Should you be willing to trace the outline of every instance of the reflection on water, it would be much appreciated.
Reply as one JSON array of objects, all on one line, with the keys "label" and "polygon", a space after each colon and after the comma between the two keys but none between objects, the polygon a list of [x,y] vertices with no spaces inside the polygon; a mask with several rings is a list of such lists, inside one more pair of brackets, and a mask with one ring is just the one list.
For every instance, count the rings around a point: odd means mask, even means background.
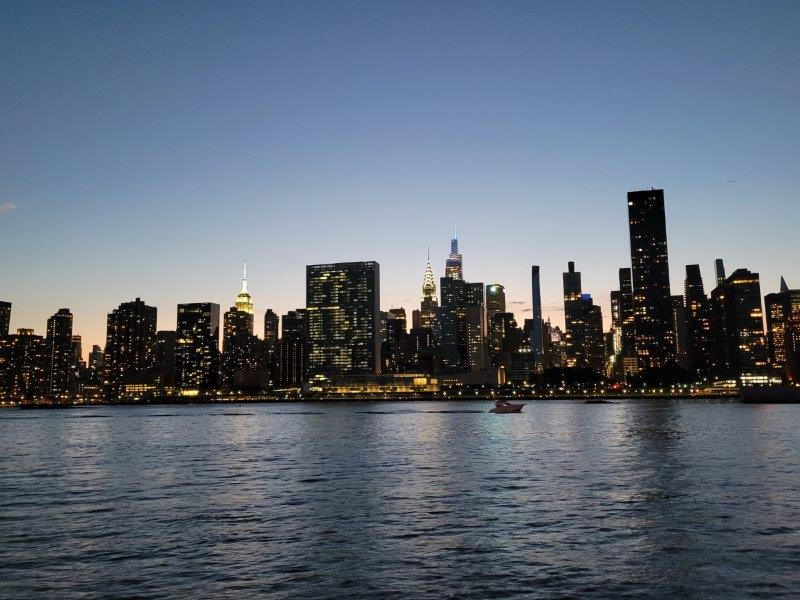
[{"label": "reflection on water", "polygon": [[666,401],[587,405],[579,401],[531,402],[520,415],[490,415],[480,403],[360,403],[98,408],[69,411],[0,411],[0,598],[96,596],[203,597],[464,597],[798,597],[800,580],[800,406],[762,407],[720,402]]}]

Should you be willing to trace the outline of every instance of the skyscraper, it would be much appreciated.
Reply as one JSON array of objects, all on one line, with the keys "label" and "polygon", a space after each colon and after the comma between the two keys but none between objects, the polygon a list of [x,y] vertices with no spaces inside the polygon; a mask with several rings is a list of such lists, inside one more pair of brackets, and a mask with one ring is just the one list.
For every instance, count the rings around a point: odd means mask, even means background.
[{"label": "skyscraper", "polygon": [[451,240],[451,251],[449,256],[446,260],[445,273],[445,277],[458,280],[463,280],[463,275],[462,256],[459,252],[457,233],[455,226],[454,227],[453,237]]},{"label": "skyscraper", "polygon": [[581,299],[582,289],[580,272],[575,272],[575,265],[573,261],[568,261],[568,272],[563,273],[563,288],[565,323],[565,341],[567,361],[567,366],[574,367],[578,365],[578,354],[581,348],[580,341],[582,337],[581,306]]},{"label": "skyscraper", "polygon": [[676,364],[682,367],[687,367],[687,322],[686,309],[684,303],[684,297],[680,294],[671,296],[673,312],[673,334],[675,358]]},{"label": "skyscraper", "polygon": [[708,372],[710,348],[710,325],[709,302],[704,290],[704,286],[699,265],[686,265],[686,274],[684,290],[686,313],[687,348],[686,355],[687,367],[696,373],[703,374]]},{"label": "skyscraper", "polygon": [[208,302],[179,304],[177,311],[176,348],[176,384],[183,389],[201,391],[216,387],[219,382],[220,369],[219,336],[220,309],[218,304]]},{"label": "skyscraper", "polygon": [[277,348],[279,341],[279,316],[271,309],[266,310],[264,320],[264,341],[268,354],[273,354],[277,352]]},{"label": "skyscraper", "polygon": [[306,313],[309,350],[308,360],[309,376],[318,375],[333,378],[341,376],[374,374],[380,372],[380,309],[379,264],[373,261],[330,264],[306,266]]},{"label": "skyscraper", "polygon": [[768,353],[764,334],[759,275],[746,269],[738,269],[712,292],[712,328],[714,344],[714,372],[722,375],[740,380],[743,385],[766,382]]},{"label": "skyscraper", "polygon": [[422,287],[421,303],[419,313],[419,323],[414,325],[416,327],[428,328],[434,331],[438,306],[437,291],[432,269],[430,262],[430,256],[428,252],[428,257]]},{"label": "skyscraper", "polygon": [[157,311],[156,307],[148,306],[138,298],[132,302],[122,303],[107,316],[107,334],[104,358],[104,392],[106,399],[117,399],[127,384],[151,383],[154,379],[154,357]]},{"label": "skyscraper", "polygon": [[628,206],[630,237],[636,353],[640,369],[657,368],[675,361],[675,346],[673,330],[673,315],[670,288],[664,200],[663,190],[654,190],[628,192]]},{"label": "skyscraper", "polygon": [[247,290],[247,284],[246,261],[243,265],[242,288],[235,301],[235,306],[236,310],[253,315],[254,313],[254,307],[251,296]]},{"label": "skyscraper", "polygon": [[0,337],[0,398],[16,401],[37,401],[43,398],[47,393],[47,381],[46,374],[47,354],[45,341],[41,336],[35,335],[32,329],[18,329],[16,334]]},{"label": "skyscraper", "polygon": [[66,397],[70,391],[74,365],[74,350],[72,344],[72,330],[73,316],[69,309],[63,307],[47,320],[46,355],[47,393],[52,400]]},{"label": "skyscraper", "polygon": [[539,266],[533,265],[531,269],[532,293],[532,325],[530,331],[530,339],[533,363],[535,371],[541,371],[543,364],[543,326],[541,296],[541,291]]},{"label": "skyscraper", "polygon": [[9,333],[11,310],[11,303],[4,301],[0,301],[0,338],[7,336]]},{"label": "skyscraper", "polygon": [[160,386],[163,391],[176,386],[176,364],[175,351],[177,343],[177,332],[170,330],[161,330],[156,333],[156,337],[154,357],[155,370],[156,374],[155,381]]},{"label": "skyscraper", "polygon": [[722,257],[715,260],[715,267],[716,285],[719,286],[724,282],[726,278],[724,265]]},{"label": "skyscraper", "polygon": [[299,387],[304,381],[307,368],[307,346],[306,323],[306,309],[298,309],[284,314],[281,320],[281,335],[279,355],[279,383],[281,387]]},{"label": "skyscraper", "polygon": [[796,382],[800,380],[800,289],[790,290],[786,284],[785,280],[781,278],[780,292],[765,295],[765,307],[770,368],[774,375],[790,382]]},{"label": "skyscraper", "polygon": [[470,283],[450,277],[443,277],[440,281],[441,296],[440,321],[440,343],[442,366],[446,371],[476,371],[486,368],[484,288],[482,283]]},{"label": "skyscraper", "polygon": [[488,284],[485,289],[486,309],[487,336],[491,358],[496,363],[496,358],[502,349],[502,345],[504,336],[498,337],[499,330],[491,326],[493,317],[497,314],[506,312],[506,301],[504,287],[498,284]]},{"label": "skyscraper", "polygon": [[563,274],[565,319],[566,355],[568,367],[587,368],[602,374],[605,370],[605,346],[603,336],[602,316],[600,307],[594,304],[591,295],[582,293],[581,273],[576,271],[574,262],[570,261],[568,265],[568,271]]}]

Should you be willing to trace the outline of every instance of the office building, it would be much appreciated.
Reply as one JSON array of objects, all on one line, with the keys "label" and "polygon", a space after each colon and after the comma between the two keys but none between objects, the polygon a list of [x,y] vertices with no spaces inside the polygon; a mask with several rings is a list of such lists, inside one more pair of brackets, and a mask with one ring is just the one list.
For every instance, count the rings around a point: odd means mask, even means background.
[{"label": "office building", "polygon": [[542,370],[543,366],[543,320],[541,298],[540,267],[535,265],[531,267],[532,297],[532,323],[529,336],[532,354],[532,359],[534,367],[534,371],[538,372]]},{"label": "office building", "polygon": [[788,382],[800,382],[800,290],[790,290],[786,284],[785,280],[781,278],[780,292],[765,295],[765,307],[770,371],[776,377]]},{"label": "office building", "polygon": [[451,240],[451,249],[449,257],[446,260],[445,273],[445,277],[457,280],[463,280],[463,256],[459,253],[457,232],[454,225],[454,232],[453,237]]},{"label": "office building", "polygon": [[0,301],[0,338],[4,337],[9,335],[10,328],[11,306],[12,306],[10,302]]},{"label": "office building", "polygon": [[686,316],[686,364],[688,368],[697,374],[704,374],[708,372],[710,355],[710,308],[708,298],[704,290],[704,285],[699,265],[686,265],[686,275],[684,289]]},{"label": "office building", "polygon": [[306,312],[308,344],[308,369],[310,377],[319,376],[333,378],[380,373],[380,313],[379,264],[373,261],[312,265],[306,266]]},{"label": "office building", "polygon": [[281,323],[281,336],[279,348],[279,374],[278,381],[280,387],[299,387],[304,382],[307,368],[307,346],[306,323],[306,309],[297,309],[282,316]]}]

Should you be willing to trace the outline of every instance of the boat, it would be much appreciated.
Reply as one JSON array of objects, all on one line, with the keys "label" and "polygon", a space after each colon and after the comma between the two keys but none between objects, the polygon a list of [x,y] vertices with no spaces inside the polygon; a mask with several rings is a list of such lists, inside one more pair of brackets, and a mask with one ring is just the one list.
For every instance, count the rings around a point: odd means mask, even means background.
[{"label": "boat", "polygon": [[495,402],[495,405],[489,412],[497,414],[514,413],[520,413],[525,404],[513,403],[507,401],[499,400]]},{"label": "boat", "polygon": [[743,403],[800,403],[800,387],[780,386],[755,386],[753,387],[743,387],[741,391],[741,399]]}]

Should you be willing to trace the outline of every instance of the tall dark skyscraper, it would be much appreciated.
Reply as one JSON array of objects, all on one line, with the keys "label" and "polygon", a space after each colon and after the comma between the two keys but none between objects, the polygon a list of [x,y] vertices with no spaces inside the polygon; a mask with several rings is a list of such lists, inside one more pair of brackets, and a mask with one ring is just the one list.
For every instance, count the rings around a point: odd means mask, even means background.
[{"label": "tall dark skyscraper", "polygon": [[568,265],[568,271],[563,274],[566,349],[567,367],[588,368],[600,373],[604,372],[605,354],[605,346],[603,336],[602,316],[600,307],[594,304],[590,295],[582,293],[581,273],[576,271],[574,262],[570,261]]},{"label": "tall dark skyscraper", "polygon": [[494,359],[502,349],[503,337],[498,337],[499,330],[495,329],[491,326],[494,315],[506,312],[506,304],[505,291],[503,286],[498,284],[488,284],[485,289],[486,309],[487,336],[490,352]]},{"label": "tall dark skyscraper", "polygon": [[155,362],[156,382],[163,390],[166,388],[174,388],[176,384],[176,377],[175,372],[176,366],[175,351],[177,343],[177,332],[170,330],[161,330],[156,333],[155,353],[154,364]]},{"label": "tall dark skyscraper", "polygon": [[279,387],[299,387],[304,381],[307,368],[307,348],[306,315],[305,309],[297,309],[282,316],[281,329],[281,335],[279,355]]},{"label": "tall dark skyscraper", "polygon": [[671,297],[673,310],[673,332],[675,359],[676,364],[682,367],[687,367],[687,325],[686,308],[684,302],[684,297],[681,295],[674,295]]},{"label": "tall dark skyscraper", "polygon": [[330,264],[306,266],[306,312],[308,341],[309,345],[308,366],[310,376],[320,375],[331,378],[343,376],[375,374],[380,372],[380,306],[379,263],[372,261]]},{"label": "tall dark skyscraper", "polygon": [[670,287],[664,201],[663,189],[628,192],[628,205],[633,291],[633,297],[636,351],[639,369],[657,368],[675,361],[673,315]]},{"label": "tall dark skyscraper", "polygon": [[718,286],[722,284],[726,279],[724,263],[722,258],[717,258],[715,261],[715,269],[716,285]]},{"label": "tall dark skyscraper", "polygon": [[176,339],[176,382],[187,394],[189,390],[203,391],[214,387],[219,384],[220,372],[219,335],[220,309],[218,304],[207,302],[203,303],[178,304]]},{"label": "tall dark skyscraper", "polygon": [[63,307],[47,320],[46,355],[46,366],[47,392],[50,398],[54,400],[67,396],[70,391],[72,377],[74,373],[74,350],[72,344],[72,332],[73,316],[69,309]]},{"label": "tall dark skyscraper", "polygon": [[714,373],[741,380],[742,385],[749,385],[766,382],[768,354],[764,332],[759,275],[746,269],[738,269],[712,292],[712,331],[714,347]]},{"label": "tall dark skyscraper", "polygon": [[104,358],[104,391],[106,399],[117,399],[126,385],[150,383],[154,380],[154,359],[157,311],[156,307],[148,306],[138,298],[132,302],[123,303],[109,314],[107,320],[107,334]]},{"label": "tall dark skyscraper", "polygon": [[279,317],[271,308],[266,310],[264,320],[264,342],[268,354],[276,354],[279,341]]},{"label": "tall dark skyscraper", "polygon": [[0,301],[0,338],[7,336],[9,333],[11,310],[11,303],[4,301]]},{"label": "tall dark skyscraper", "polygon": [[710,352],[710,309],[709,302],[704,290],[704,286],[699,265],[686,265],[686,274],[684,290],[686,313],[686,331],[687,335],[686,354],[687,367],[697,373],[703,374],[708,371]]},{"label": "tall dark skyscraper", "polygon": [[543,323],[541,297],[541,290],[539,266],[533,265],[531,269],[532,297],[532,323],[530,331],[530,341],[534,371],[538,371],[542,370],[543,364]]},{"label": "tall dark skyscraper", "polygon": [[574,367],[578,365],[578,356],[580,349],[580,338],[582,334],[582,325],[580,321],[582,309],[581,302],[582,289],[580,272],[576,272],[574,262],[569,260],[567,272],[563,273],[563,287],[565,322],[565,341],[567,360],[567,366]]},{"label": "tall dark skyscraper", "polygon": [[449,256],[446,260],[445,275],[448,278],[459,280],[463,280],[463,263],[462,256],[459,252],[457,232],[454,225],[453,237],[451,241],[451,251]]}]

